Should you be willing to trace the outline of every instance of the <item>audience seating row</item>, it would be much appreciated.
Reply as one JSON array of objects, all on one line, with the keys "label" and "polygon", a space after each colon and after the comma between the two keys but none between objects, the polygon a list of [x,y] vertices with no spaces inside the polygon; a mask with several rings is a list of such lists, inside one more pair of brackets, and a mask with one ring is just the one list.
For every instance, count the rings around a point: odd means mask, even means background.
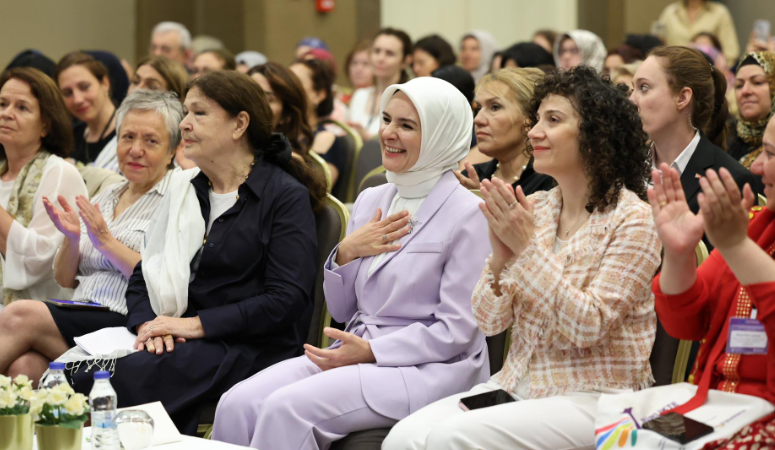
[{"label": "audience seating row", "polygon": [[[686,380],[686,371],[690,363],[690,352],[693,342],[675,339],[667,334],[659,322],[650,360],[655,379],[655,386],[679,383]],[[318,266],[322,266],[333,248],[345,237],[349,214],[345,206],[329,193],[327,207],[317,214]],[[329,338],[323,334],[323,328],[331,325],[331,317],[326,308],[323,286],[323,272],[316,279],[313,308],[307,342],[322,348],[330,345]],[[356,432],[332,445],[331,450],[378,450],[391,428],[381,428]],[[496,373],[500,371],[507,357],[511,340],[511,329],[487,339],[491,373]],[[200,433],[208,437],[212,430],[212,422],[217,402],[204,409],[201,418]],[[365,188],[382,184],[387,181],[377,182],[373,179],[384,175],[384,168],[378,167],[361,182],[358,193],[362,192]],[[697,264],[701,264],[708,256],[708,249],[701,240],[696,250]],[[480,192],[472,190],[476,195],[481,196]]]},{"label": "audience seating row", "polygon": [[339,127],[346,133],[344,137],[346,170],[339,174],[340,180],[345,180],[345,182],[339,182],[332,192],[332,195],[343,202],[354,202],[355,178],[355,166],[364,143],[361,136],[350,127],[342,122],[333,120],[331,123]]}]

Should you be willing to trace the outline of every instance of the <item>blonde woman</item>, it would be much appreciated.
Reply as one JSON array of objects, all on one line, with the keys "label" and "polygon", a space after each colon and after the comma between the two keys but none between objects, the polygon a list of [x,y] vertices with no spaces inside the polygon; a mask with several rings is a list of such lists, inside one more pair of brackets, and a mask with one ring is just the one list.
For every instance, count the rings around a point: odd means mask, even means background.
[{"label": "blonde woman", "polygon": [[508,68],[484,76],[477,86],[475,93],[475,102],[480,108],[474,120],[475,130],[479,152],[493,160],[473,165],[466,161],[464,171],[455,173],[462,185],[469,189],[480,189],[481,180],[489,180],[494,176],[511,184],[515,190],[520,185],[525,195],[551,189],[555,183],[550,176],[537,173],[533,168],[533,160],[527,151],[528,143],[526,131],[523,126],[529,104],[536,83],[543,79],[544,72],[535,68]]}]

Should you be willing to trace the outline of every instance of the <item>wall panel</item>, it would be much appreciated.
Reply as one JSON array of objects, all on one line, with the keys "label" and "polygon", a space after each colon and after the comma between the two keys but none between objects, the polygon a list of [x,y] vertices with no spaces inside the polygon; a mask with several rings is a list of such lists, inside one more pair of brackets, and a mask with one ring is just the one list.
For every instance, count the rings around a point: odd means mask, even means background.
[{"label": "wall panel", "polygon": [[18,0],[2,1],[2,24],[0,28],[0,70],[6,66],[16,54],[23,50],[31,48],[39,50],[56,61],[67,53],[74,50],[107,50],[133,63],[135,52],[135,0]]},{"label": "wall panel", "polygon": [[577,0],[546,0],[538,2],[525,0],[384,0],[382,4],[382,25],[405,29],[414,41],[430,33],[437,33],[444,37],[456,48],[461,37],[471,29],[483,29],[491,32],[495,37],[500,47],[504,48],[516,42],[528,40],[536,30],[544,28],[559,30],[574,29],[577,23]]}]

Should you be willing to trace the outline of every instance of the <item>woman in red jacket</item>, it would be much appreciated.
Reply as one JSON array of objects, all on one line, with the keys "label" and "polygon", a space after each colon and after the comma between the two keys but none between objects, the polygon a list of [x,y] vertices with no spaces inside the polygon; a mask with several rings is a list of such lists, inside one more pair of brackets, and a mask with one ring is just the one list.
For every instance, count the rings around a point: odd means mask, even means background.
[{"label": "woman in red jacket", "polygon": [[[775,339],[775,209],[775,120],[771,120],[764,134],[764,150],[752,165],[752,172],[763,177],[764,191],[769,200],[767,208],[753,207],[754,196],[749,184],[744,187],[742,195],[729,172],[722,168],[718,174],[710,169],[700,181],[703,192],[699,197],[700,213],[695,216],[688,208],[677,171],[662,163],[661,172],[653,170],[654,187],[648,193],[659,234],[664,246],[662,273],[653,281],[657,314],[666,330],[672,337],[689,340],[702,340],[694,372],[694,382],[699,385],[696,396],[675,411],[685,413],[703,404],[709,388],[756,396],[775,403],[775,347],[766,343]],[[757,441],[775,439],[775,414],[751,424],[729,440],[708,444],[705,448],[737,448],[754,435]],[[750,349],[738,349],[727,343],[730,327],[735,328],[740,319],[755,319],[762,324],[761,331],[768,339]],[[699,268],[695,267],[694,249],[705,232],[715,249]]]}]

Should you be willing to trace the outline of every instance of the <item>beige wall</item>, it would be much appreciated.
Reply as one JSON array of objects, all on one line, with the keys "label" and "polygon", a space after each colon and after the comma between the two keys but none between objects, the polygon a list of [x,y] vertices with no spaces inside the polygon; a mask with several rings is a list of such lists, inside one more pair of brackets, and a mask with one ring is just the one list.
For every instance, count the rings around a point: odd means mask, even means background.
[{"label": "beige wall", "polygon": [[0,70],[6,66],[16,54],[23,50],[31,48],[37,49],[56,61],[68,52],[75,50],[106,50],[132,62],[135,54],[135,0],[5,0],[2,7],[2,25],[0,25]]},{"label": "beige wall", "polygon": [[611,49],[621,44],[627,34],[640,34],[649,33],[653,22],[657,20],[663,9],[675,0],[651,0],[647,1],[637,0],[578,0],[578,6],[579,28],[586,29],[596,33],[602,38],[607,48]]},{"label": "beige wall", "polygon": [[491,32],[495,37],[500,48],[505,48],[517,42],[529,40],[535,31],[544,28],[559,30],[575,29],[577,22],[577,0],[572,0],[382,0],[382,25],[400,28],[406,31],[414,41],[430,34],[437,33],[445,38],[457,49],[461,36],[473,29],[483,29]]},{"label": "beige wall", "polygon": [[249,39],[246,43],[246,48],[263,52],[271,60],[286,64],[290,63],[294,57],[294,50],[297,42],[306,36],[318,36],[326,42],[334,55],[342,60],[356,40],[358,29],[356,25],[357,11],[357,0],[337,0],[333,12],[325,14],[316,13],[315,2],[311,0],[260,0],[247,11],[244,20]]},{"label": "beige wall", "polygon": [[624,21],[626,33],[633,33],[642,34],[650,32],[652,22],[656,21],[665,7],[674,2],[676,0],[650,0],[646,1],[640,0],[625,0],[624,15]]},{"label": "beige wall", "polygon": [[228,49],[236,54],[244,49],[244,24],[243,19],[246,0],[137,0],[136,51],[138,59],[147,55],[153,27],[158,23],[164,21],[173,21],[182,23],[186,26],[194,37],[198,35],[207,35],[216,37],[221,40]]}]

